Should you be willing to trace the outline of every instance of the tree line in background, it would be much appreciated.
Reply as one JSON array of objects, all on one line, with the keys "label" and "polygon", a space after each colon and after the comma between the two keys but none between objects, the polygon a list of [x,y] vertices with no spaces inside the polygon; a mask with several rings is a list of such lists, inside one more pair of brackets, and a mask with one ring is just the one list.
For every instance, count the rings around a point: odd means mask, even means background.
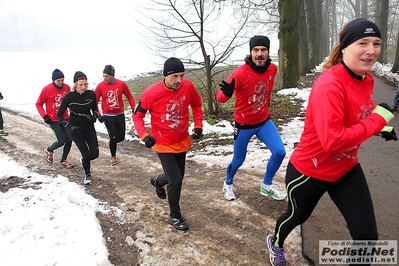
[{"label": "tree line in background", "polygon": [[[249,52],[248,45],[249,38],[257,34],[269,36],[272,41],[271,48],[279,47],[277,52],[279,69],[275,87],[279,89],[296,86],[300,77],[308,73],[325,59],[336,42],[339,30],[347,22],[353,19],[363,17],[375,22],[380,28],[383,40],[383,49],[378,61],[384,64],[392,64],[392,72],[399,72],[399,0],[150,0],[137,2],[132,7],[142,15],[137,17],[136,12],[131,17],[141,24],[142,38],[149,50],[164,58],[175,56],[180,58],[188,68],[202,69],[203,73],[195,82],[204,99],[207,115],[219,114],[221,108],[214,97],[219,83],[228,75],[225,66],[231,66],[230,70],[244,61],[234,61],[238,52],[243,60]],[[39,51],[49,49],[56,43],[63,43],[67,48],[69,44],[64,35],[65,29],[48,27],[30,17],[24,17],[16,12],[6,14],[0,12],[0,51],[30,50]]]},{"label": "tree line in background", "polygon": [[[279,25],[279,36],[280,44],[279,59],[280,77],[279,84],[283,87],[289,87],[296,84],[299,76],[307,73],[324,59],[337,41],[339,30],[346,22],[356,18],[365,18],[375,22],[379,26],[382,36],[383,43],[382,52],[377,60],[381,63],[393,63],[392,72],[399,72],[398,31],[399,33],[398,16],[398,1],[378,0],[371,1],[365,0],[326,0],[322,1],[312,0],[285,0],[278,3],[278,8],[280,16]],[[293,39],[298,41],[292,44]],[[296,6],[296,10],[292,9]]]},{"label": "tree line in background", "polygon": [[323,61],[337,41],[339,29],[347,22],[356,18],[366,18],[376,23],[381,30],[383,42],[382,52],[378,61],[382,63],[389,63],[393,65],[392,72],[399,72],[399,47],[398,43],[399,27],[399,0],[244,0],[152,0],[141,4],[139,8],[144,19],[140,19],[147,45],[163,57],[177,56],[189,67],[202,69],[206,78],[198,81],[196,85],[205,92],[204,97],[206,104],[207,114],[218,114],[220,107],[214,97],[222,78],[229,74],[222,71],[218,66],[238,64],[231,61],[231,57],[239,48],[247,46],[250,37],[257,34],[269,36],[277,36],[279,41],[278,60],[279,70],[275,88],[279,89],[297,86],[300,77],[308,73]]}]

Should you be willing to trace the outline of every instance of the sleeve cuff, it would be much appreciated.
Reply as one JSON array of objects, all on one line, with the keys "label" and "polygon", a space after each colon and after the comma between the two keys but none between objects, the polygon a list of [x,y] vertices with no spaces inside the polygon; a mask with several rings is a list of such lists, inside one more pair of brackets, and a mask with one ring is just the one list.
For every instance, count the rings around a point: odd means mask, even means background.
[{"label": "sleeve cuff", "polygon": [[378,105],[377,105],[373,111],[373,113],[376,113],[383,117],[385,119],[386,123],[389,123],[394,117],[394,115],[390,111],[385,108]]}]

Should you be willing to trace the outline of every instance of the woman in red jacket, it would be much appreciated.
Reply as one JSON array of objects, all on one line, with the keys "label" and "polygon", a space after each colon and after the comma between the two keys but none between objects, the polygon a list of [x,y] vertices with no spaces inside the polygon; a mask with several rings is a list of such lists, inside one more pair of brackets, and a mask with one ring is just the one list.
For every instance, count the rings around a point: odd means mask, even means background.
[{"label": "woman in red jacket", "polygon": [[[182,230],[188,229],[188,225],[181,213],[179,204],[183,177],[184,179],[186,154],[192,144],[192,141],[188,131],[189,123],[189,109],[191,108],[193,114],[194,122],[193,138],[198,139],[202,136],[202,120],[203,116],[202,105],[202,100],[192,82],[184,78],[184,67],[182,63],[179,59],[172,57],[165,61],[163,73],[165,77],[164,80],[156,83],[144,90],[134,111],[133,119],[135,128],[140,138],[144,141],[147,148],[151,148],[156,151],[162,165],[164,172],[156,177],[151,178],[150,182],[156,188],[156,192],[159,198],[166,199],[165,185],[166,187],[170,211],[169,224],[173,225],[175,229]],[[151,116],[151,132],[149,133],[146,128],[144,122],[144,118],[148,111]]]},{"label": "woman in red jacket", "polygon": [[358,151],[361,144],[373,135],[380,135],[387,140],[398,140],[392,127],[387,127],[387,123],[393,118],[392,111],[387,104],[381,104],[376,106],[372,97],[374,84],[374,80],[369,71],[378,58],[381,51],[381,35],[379,29],[373,22],[363,19],[356,19],[346,24],[340,32],[339,41],[332,50],[328,59],[323,67],[325,71],[316,81],[312,88],[306,112],[305,125],[300,141],[292,155],[286,171],[286,184],[288,196],[288,209],[277,221],[274,234],[268,236],[266,240],[272,265],[286,265],[283,246],[285,240],[289,233],[297,226],[305,222],[311,214],[320,198],[327,192],[344,217],[353,240],[376,240],[378,236],[372,201],[364,173],[358,161]]}]

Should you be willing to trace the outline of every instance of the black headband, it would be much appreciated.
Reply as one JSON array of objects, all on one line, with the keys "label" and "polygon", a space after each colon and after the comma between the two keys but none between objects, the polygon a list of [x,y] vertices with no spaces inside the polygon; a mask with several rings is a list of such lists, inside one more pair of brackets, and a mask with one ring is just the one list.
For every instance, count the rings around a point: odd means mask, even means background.
[{"label": "black headband", "polygon": [[361,18],[360,19],[356,19],[347,24],[345,28],[343,30],[341,34],[340,43],[340,48],[341,50],[345,48],[354,42],[362,38],[368,37],[372,37],[370,36],[381,38],[381,34],[379,29],[376,24],[368,20]]}]

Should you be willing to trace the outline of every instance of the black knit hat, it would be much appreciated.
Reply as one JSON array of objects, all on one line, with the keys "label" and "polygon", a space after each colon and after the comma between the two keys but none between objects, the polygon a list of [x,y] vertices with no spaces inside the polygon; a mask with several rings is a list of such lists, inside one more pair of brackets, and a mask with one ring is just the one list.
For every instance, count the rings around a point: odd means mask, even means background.
[{"label": "black knit hat", "polygon": [[251,38],[249,44],[250,50],[251,52],[253,48],[257,46],[263,46],[270,50],[270,41],[268,37],[261,35],[255,35],[255,36]]},{"label": "black knit hat", "polygon": [[163,74],[165,77],[171,74],[183,72],[185,71],[183,63],[177,58],[173,57],[172,57],[168,59],[167,59],[164,64]]},{"label": "black knit hat", "polygon": [[87,79],[86,75],[82,72],[81,71],[77,71],[74,76],[73,83],[77,82],[79,80],[87,80]]},{"label": "black knit hat", "polygon": [[54,81],[61,78],[64,78],[64,76],[63,72],[58,69],[55,69],[52,73],[52,81]]},{"label": "black knit hat", "polygon": [[106,65],[103,71],[104,74],[107,74],[111,76],[115,76],[115,70],[113,66],[111,65]]}]

